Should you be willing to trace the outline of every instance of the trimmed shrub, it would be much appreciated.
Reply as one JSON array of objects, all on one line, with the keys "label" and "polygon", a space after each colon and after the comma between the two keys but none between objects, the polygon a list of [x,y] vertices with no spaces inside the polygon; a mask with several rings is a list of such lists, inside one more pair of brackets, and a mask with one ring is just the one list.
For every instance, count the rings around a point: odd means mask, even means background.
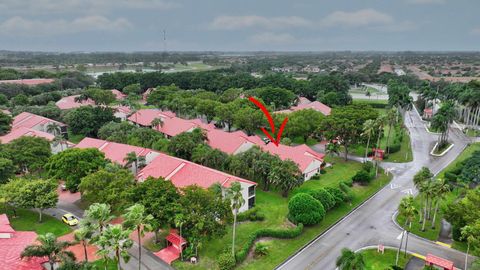
[{"label": "trimmed shrub", "polygon": [[353,180],[351,179],[346,179],[348,180],[344,180],[339,183],[342,183],[348,186],[348,187],[352,187],[353,185]]},{"label": "trimmed shrub", "polygon": [[289,212],[288,216],[289,220],[296,224],[301,223],[307,225],[313,225],[318,223],[324,218],[325,214],[325,209],[321,203],[310,195],[305,193],[298,193],[289,200],[288,205]]},{"label": "trimmed shrub", "polygon": [[374,166],[372,162],[368,161],[362,164],[362,169],[368,172],[372,172],[372,171],[374,168]]},{"label": "trimmed shrub", "polygon": [[325,189],[323,188],[317,188],[319,189],[311,190],[307,193],[309,194],[323,205],[324,209],[328,211],[329,210],[334,207],[336,202],[334,197]]},{"label": "trimmed shrub", "polygon": [[355,174],[352,178],[352,181],[358,183],[362,185],[366,185],[370,182],[372,178],[369,172],[368,172],[364,170],[361,170]]},{"label": "trimmed shrub", "polygon": [[234,268],[236,264],[235,258],[233,257],[231,253],[226,253],[222,254],[218,257],[217,262],[220,270],[229,270],[234,269]]},{"label": "trimmed shrub", "polygon": [[391,144],[389,147],[389,154],[395,153],[399,151],[400,151],[401,145],[400,143],[393,143],[395,144]]},{"label": "trimmed shrub", "polygon": [[269,251],[269,246],[267,244],[263,243],[256,243],[254,251],[255,256],[258,257],[264,256],[268,255]]},{"label": "trimmed shrub", "polygon": [[265,219],[265,215],[259,212],[258,209],[259,208],[253,208],[238,214],[237,216],[237,220],[238,222],[247,221],[262,221]]},{"label": "trimmed shrub", "polygon": [[340,188],[330,187],[326,187],[325,189],[333,196],[335,200],[335,204],[336,206],[345,201],[345,197],[346,197],[344,193]]},{"label": "trimmed shrub", "polygon": [[353,194],[350,187],[345,184],[341,182],[339,185],[339,188],[342,190],[345,195],[345,201],[351,201],[353,198]]},{"label": "trimmed shrub", "polygon": [[254,232],[248,239],[246,243],[235,255],[237,263],[243,262],[246,258],[250,249],[257,238],[262,237],[271,237],[283,239],[287,239],[294,238],[298,236],[302,233],[303,229],[303,224],[299,223],[298,226],[292,229],[274,229],[266,228],[260,229]]}]

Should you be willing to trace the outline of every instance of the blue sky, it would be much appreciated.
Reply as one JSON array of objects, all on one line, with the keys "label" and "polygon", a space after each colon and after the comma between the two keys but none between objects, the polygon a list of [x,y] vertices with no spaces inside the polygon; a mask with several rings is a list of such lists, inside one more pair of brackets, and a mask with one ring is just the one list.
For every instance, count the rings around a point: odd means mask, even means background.
[{"label": "blue sky", "polygon": [[336,0],[332,1],[320,0],[153,0],[0,0],[0,49],[16,50],[67,51],[163,51],[163,33],[166,29],[167,50],[220,51],[245,51],[260,50],[305,51],[346,50],[480,50],[480,0]]}]

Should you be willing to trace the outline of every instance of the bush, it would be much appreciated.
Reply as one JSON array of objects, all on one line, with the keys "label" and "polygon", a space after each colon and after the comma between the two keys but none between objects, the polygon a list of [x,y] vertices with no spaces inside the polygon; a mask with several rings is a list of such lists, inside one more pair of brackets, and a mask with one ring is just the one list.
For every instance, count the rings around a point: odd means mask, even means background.
[{"label": "bush", "polygon": [[452,226],[452,239],[456,241],[462,241],[461,228],[460,228],[457,226]]},{"label": "bush", "polygon": [[368,172],[364,170],[361,170],[355,174],[352,178],[352,181],[358,183],[362,185],[367,185],[372,179],[371,174]]},{"label": "bush", "polygon": [[268,255],[269,251],[269,246],[267,244],[261,243],[257,243],[255,246],[254,253],[256,257],[259,257]]},{"label": "bush", "polygon": [[351,201],[353,198],[353,194],[350,187],[344,183],[342,181],[339,185],[339,187],[343,192],[345,195],[345,201]]},{"label": "bush", "polygon": [[400,151],[401,145],[400,143],[393,143],[395,144],[391,144],[389,147],[389,154],[395,153],[399,151]]},{"label": "bush", "polygon": [[445,178],[448,182],[456,182],[458,177],[458,175],[453,173],[449,171],[444,174]]},{"label": "bush", "polygon": [[246,243],[235,255],[237,263],[240,263],[245,260],[251,247],[257,238],[264,237],[271,237],[283,239],[287,239],[294,238],[298,236],[302,233],[303,229],[303,224],[299,223],[298,226],[292,229],[276,229],[266,228],[260,229],[254,232],[248,239]]},{"label": "bush", "polygon": [[258,213],[258,208],[253,208],[238,214],[237,216],[237,220],[238,222],[247,221],[262,221],[265,219],[265,215],[259,212]]},{"label": "bush", "polygon": [[321,170],[320,168],[320,174],[326,174],[326,170],[322,168]]},{"label": "bush", "polygon": [[345,197],[346,197],[344,192],[339,188],[331,187],[326,187],[325,189],[333,196],[335,200],[335,204],[336,206],[345,201]]},{"label": "bush", "polygon": [[296,224],[301,223],[307,225],[313,225],[318,223],[324,218],[325,214],[325,209],[321,203],[310,195],[305,193],[298,193],[289,200],[288,205],[289,212],[288,216],[289,220]]},{"label": "bush", "polygon": [[353,180],[351,179],[346,179],[348,180],[344,180],[339,183],[342,183],[346,185],[346,186],[351,187],[353,186]]},{"label": "bush", "polygon": [[327,190],[323,188],[318,188],[320,189],[311,190],[307,193],[309,194],[314,198],[320,202],[324,208],[327,211],[334,207],[336,203],[335,199],[332,194],[330,194]]},{"label": "bush", "polygon": [[371,173],[374,167],[373,163],[369,161],[366,162],[362,164],[362,169],[370,173],[370,171]]},{"label": "bush", "polygon": [[229,253],[224,253],[219,256],[217,262],[220,270],[230,270],[234,268],[236,264],[235,258]]}]

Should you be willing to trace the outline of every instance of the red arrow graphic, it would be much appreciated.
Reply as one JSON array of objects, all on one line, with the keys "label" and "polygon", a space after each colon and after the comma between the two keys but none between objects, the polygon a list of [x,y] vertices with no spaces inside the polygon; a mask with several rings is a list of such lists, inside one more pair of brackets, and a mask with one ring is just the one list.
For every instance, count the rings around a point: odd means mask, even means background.
[{"label": "red arrow graphic", "polygon": [[271,130],[271,134],[264,128],[262,127],[261,129],[266,136],[277,146],[279,145],[283,131],[288,121],[288,117],[286,117],[283,121],[277,134],[277,136],[274,140],[273,136],[275,133],[275,124],[270,114],[264,105],[254,98],[249,96],[249,100],[254,103],[257,107],[259,107],[267,118],[269,122]]}]

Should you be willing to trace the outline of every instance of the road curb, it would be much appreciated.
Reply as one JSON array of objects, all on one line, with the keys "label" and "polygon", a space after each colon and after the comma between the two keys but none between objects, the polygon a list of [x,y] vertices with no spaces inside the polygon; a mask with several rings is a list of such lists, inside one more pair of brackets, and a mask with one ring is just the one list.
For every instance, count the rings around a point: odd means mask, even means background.
[{"label": "road curb", "polygon": [[343,217],[332,224],[323,232],[308,242],[299,249],[296,251],[281,263],[274,268],[275,269],[279,269],[284,265],[287,263],[305,249],[307,248],[320,238],[327,233],[341,222],[347,218],[351,215],[359,208],[368,202],[372,199],[381,191],[386,188],[391,181],[390,179],[390,181],[365,200],[365,201],[355,207],[344,216]]}]

